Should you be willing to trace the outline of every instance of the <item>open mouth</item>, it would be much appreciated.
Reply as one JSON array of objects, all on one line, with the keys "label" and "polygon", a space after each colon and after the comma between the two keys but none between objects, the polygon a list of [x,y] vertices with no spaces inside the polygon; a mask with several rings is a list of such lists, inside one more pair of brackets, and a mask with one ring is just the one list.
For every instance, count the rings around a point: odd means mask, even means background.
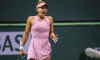
[{"label": "open mouth", "polygon": [[43,14],[45,14],[44,10],[42,13]]}]

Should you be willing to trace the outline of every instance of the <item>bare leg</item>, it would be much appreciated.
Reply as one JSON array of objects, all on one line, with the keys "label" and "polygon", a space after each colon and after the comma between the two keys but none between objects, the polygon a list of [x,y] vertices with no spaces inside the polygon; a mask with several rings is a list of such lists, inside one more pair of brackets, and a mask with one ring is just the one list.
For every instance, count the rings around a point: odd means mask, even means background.
[{"label": "bare leg", "polygon": [[49,60],[49,56],[45,59],[43,60]]},{"label": "bare leg", "polygon": [[30,60],[35,60],[37,59],[30,58]]}]

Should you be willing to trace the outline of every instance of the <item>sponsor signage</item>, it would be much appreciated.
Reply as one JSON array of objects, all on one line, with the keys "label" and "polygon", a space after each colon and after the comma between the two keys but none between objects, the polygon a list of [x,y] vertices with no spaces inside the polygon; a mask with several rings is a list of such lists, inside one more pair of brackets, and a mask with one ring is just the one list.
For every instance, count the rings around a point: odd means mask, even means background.
[{"label": "sponsor signage", "polygon": [[[22,41],[22,36],[23,38],[24,31],[19,31],[21,32],[0,32],[0,55],[12,55],[19,54],[20,41]],[[29,34],[29,37],[24,47],[25,53],[27,54],[29,46],[31,39],[31,34]]]}]

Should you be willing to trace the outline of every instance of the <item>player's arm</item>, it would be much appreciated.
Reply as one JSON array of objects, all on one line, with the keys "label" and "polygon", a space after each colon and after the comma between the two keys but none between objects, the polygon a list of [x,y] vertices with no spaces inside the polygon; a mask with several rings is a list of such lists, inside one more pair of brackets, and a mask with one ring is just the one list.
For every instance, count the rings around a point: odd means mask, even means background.
[{"label": "player's arm", "polygon": [[20,45],[20,57],[24,55],[25,54],[24,50],[24,46],[28,38],[31,25],[30,18],[31,18],[30,16],[27,20],[25,31]]},{"label": "player's arm", "polygon": [[49,34],[50,34],[54,33],[53,26],[53,18],[50,16],[48,16],[48,18],[50,22],[50,30]]},{"label": "player's arm", "polygon": [[23,46],[23,48],[28,38],[30,30],[31,24],[31,17],[32,16],[28,17],[26,25],[24,34],[22,39],[21,46]]},{"label": "player's arm", "polygon": [[53,18],[50,16],[48,16],[48,18],[50,22],[50,29],[49,34],[50,38],[52,38],[56,44],[58,37],[57,39],[57,35],[54,34],[53,23]]}]

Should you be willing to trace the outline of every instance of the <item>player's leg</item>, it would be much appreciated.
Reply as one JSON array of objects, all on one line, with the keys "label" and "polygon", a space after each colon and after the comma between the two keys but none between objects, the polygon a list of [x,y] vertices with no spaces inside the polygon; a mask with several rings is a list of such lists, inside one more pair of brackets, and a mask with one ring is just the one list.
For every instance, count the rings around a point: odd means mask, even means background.
[{"label": "player's leg", "polygon": [[43,60],[49,60],[50,58],[50,56],[49,56],[45,59]]}]

